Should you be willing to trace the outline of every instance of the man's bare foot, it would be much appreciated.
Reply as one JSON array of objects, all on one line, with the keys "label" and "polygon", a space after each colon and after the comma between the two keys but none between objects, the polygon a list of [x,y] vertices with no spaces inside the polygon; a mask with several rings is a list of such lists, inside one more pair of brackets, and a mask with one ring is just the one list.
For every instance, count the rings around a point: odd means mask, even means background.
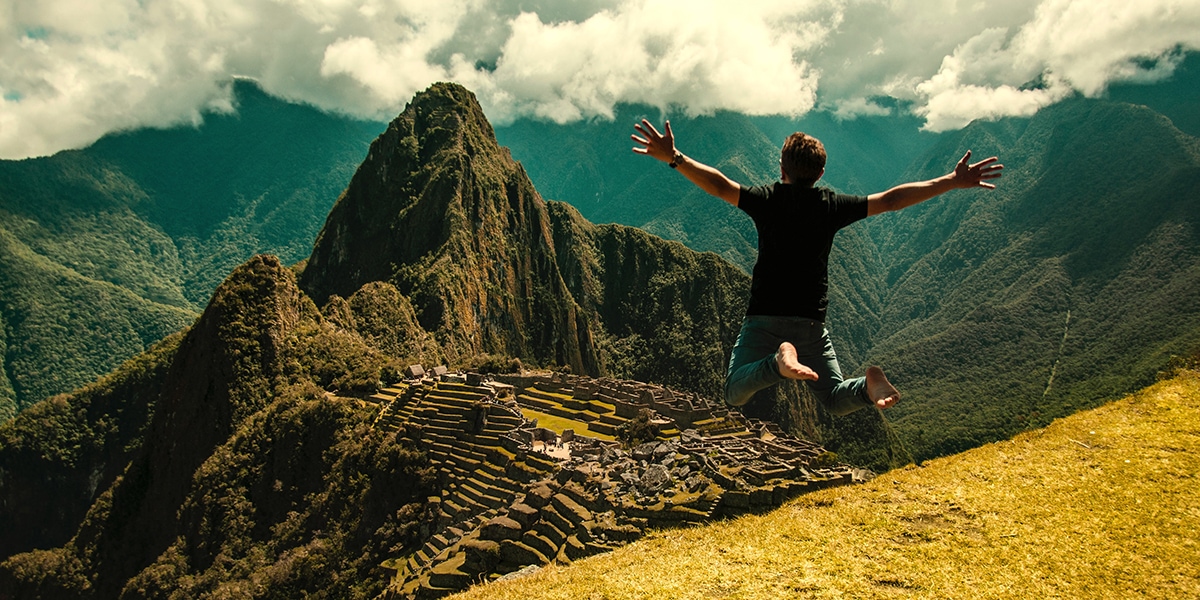
[{"label": "man's bare foot", "polygon": [[818,380],[818,374],[809,367],[798,362],[797,353],[795,346],[788,342],[782,342],[778,348],[775,357],[778,372],[785,378],[801,380]]},{"label": "man's bare foot", "polygon": [[881,368],[877,366],[869,366],[866,372],[866,383],[868,395],[878,408],[888,408],[897,402],[900,397],[898,390],[892,386],[885,376]]}]

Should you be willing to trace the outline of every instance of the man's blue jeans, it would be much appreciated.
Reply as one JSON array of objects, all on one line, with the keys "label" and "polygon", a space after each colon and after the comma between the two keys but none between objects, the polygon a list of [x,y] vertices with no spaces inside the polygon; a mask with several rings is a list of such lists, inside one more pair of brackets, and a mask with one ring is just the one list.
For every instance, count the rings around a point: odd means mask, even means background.
[{"label": "man's blue jeans", "polygon": [[732,406],[743,406],[756,392],[786,380],[779,374],[774,355],[783,341],[791,342],[796,348],[799,362],[814,370],[818,375],[817,381],[805,381],[828,412],[834,415],[843,415],[871,405],[864,378],[844,380],[827,331],[820,321],[799,317],[759,316],[745,316],[738,337],[730,357],[725,389],[726,403]]}]

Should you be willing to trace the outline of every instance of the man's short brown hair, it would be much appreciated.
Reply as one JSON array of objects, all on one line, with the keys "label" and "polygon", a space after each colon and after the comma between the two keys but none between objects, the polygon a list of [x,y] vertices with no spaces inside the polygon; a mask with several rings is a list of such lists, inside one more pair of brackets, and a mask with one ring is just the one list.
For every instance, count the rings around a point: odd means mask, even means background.
[{"label": "man's short brown hair", "polygon": [[822,143],[816,138],[801,132],[796,132],[789,136],[785,142],[781,154],[781,166],[790,183],[810,186],[815,184],[822,174],[826,163],[827,155]]}]

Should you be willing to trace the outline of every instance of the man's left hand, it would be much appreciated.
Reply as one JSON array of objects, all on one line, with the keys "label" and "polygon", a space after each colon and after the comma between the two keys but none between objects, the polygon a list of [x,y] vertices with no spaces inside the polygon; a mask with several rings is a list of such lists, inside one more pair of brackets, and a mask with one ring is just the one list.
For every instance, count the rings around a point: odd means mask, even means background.
[{"label": "man's left hand", "polygon": [[986,181],[1001,177],[1002,164],[995,164],[999,158],[994,156],[974,164],[969,164],[972,151],[968,150],[960,161],[956,164],[953,175],[953,179],[956,187],[963,188],[983,187],[993,190],[996,186]]}]

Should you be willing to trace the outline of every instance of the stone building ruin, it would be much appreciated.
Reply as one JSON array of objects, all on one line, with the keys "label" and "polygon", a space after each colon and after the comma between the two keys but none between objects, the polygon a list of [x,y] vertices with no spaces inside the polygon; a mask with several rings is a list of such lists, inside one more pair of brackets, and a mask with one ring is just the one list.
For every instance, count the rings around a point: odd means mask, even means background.
[{"label": "stone building ruin", "polygon": [[[777,507],[788,499],[807,491],[865,480],[870,472],[832,463],[819,445],[785,434],[773,423],[753,420],[705,398],[646,383],[552,373],[490,376],[450,373],[442,366],[428,371],[416,364],[405,371],[412,377],[368,398],[380,407],[375,426],[396,429],[404,424],[420,427],[422,443],[441,479],[443,494],[427,499],[437,517],[427,543],[414,554],[391,558],[382,565],[393,573],[386,598],[436,598],[537,564],[564,563],[611,550],[641,537],[648,528],[680,526]],[[661,428],[658,439],[626,449],[615,438],[620,427],[648,408]]]}]

